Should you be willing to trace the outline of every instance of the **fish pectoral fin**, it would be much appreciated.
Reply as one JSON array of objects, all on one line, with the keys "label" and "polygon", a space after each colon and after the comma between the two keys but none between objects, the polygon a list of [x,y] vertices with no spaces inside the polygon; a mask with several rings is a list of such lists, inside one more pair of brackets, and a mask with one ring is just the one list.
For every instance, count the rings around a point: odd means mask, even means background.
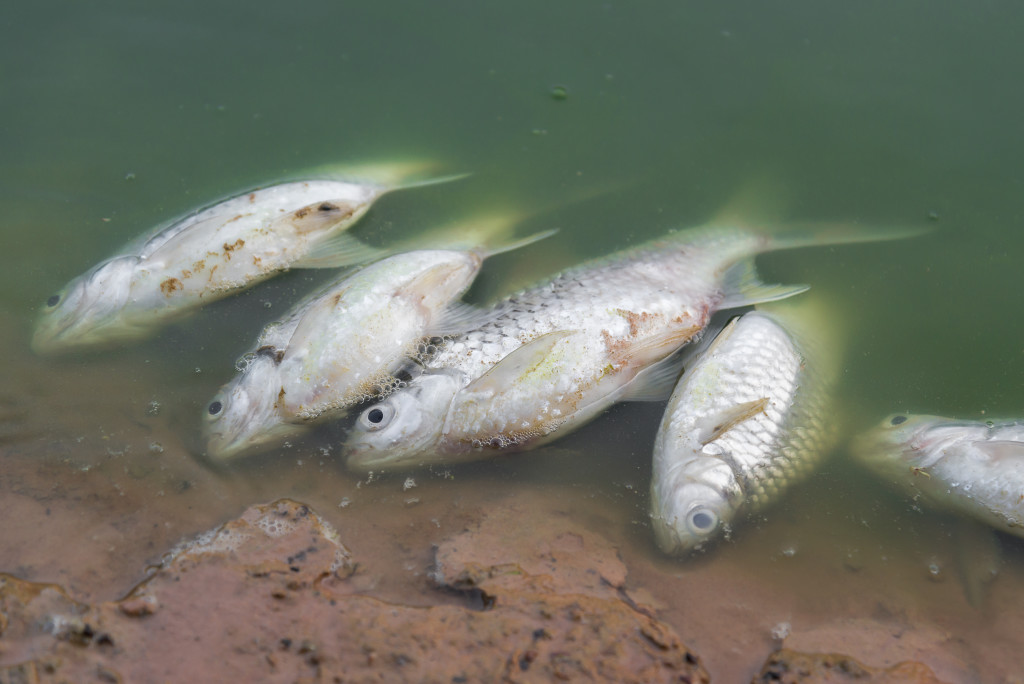
[{"label": "fish pectoral fin", "polygon": [[724,298],[719,308],[723,309],[734,308],[783,299],[803,292],[809,289],[809,285],[800,284],[794,285],[772,284],[765,284],[758,278],[753,258],[749,258],[739,262],[729,269],[724,276]]},{"label": "fish pectoral fin", "polygon": [[577,332],[573,330],[559,330],[542,335],[512,351],[480,377],[475,380],[462,390],[463,393],[480,392],[499,394],[539,367],[547,360],[558,343]]},{"label": "fish pectoral fin", "polygon": [[558,228],[549,229],[537,232],[522,238],[508,240],[494,244],[487,245],[483,245],[475,251],[485,258],[506,252],[513,251],[551,237],[559,232]]},{"label": "fish pectoral fin", "polygon": [[468,330],[474,330],[496,318],[499,313],[492,309],[485,309],[461,302],[454,302],[445,308],[436,322],[429,326],[426,332],[426,336],[439,336],[459,334]]},{"label": "fish pectoral fin", "polygon": [[736,425],[764,411],[768,404],[769,398],[763,397],[758,399],[734,405],[721,410],[704,418],[699,424],[697,436],[701,444],[705,445],[719,437]]},{"label": "fish pectoral fin", "polygon": [[676,385],[683,367],[684,359],[681,355],[673,354],[639,371],[635,378],[625,385],[619,399],[623,401],[644,402],[658,402],[667,400],[671,395]]},{"label": "fish pectoral fin", "polygon": [[294,268],[334,268],[346,266],[377,260],[387,255],[388,251],[367,245],[346,233],[342,233],[319,243],[304,257],[293,264]]},{"label": "fish pectoral fin", "polygon": [[1024,459],[1024,442],[1013,441],[1009,440],[977,440],[970,443],[974,448],[980,451],[993,460],[1014,459]]}]

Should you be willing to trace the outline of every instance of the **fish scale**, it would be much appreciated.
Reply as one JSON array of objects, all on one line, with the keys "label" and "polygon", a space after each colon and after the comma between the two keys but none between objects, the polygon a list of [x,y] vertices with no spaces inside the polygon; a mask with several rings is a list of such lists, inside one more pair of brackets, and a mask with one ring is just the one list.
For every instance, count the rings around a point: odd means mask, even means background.
[{"label": "fish scale", "polygon": [[826,350],[810,331],[804,312],[791,310],[799,304],[771,313],[754,311],[730,322],[681,379],[668,404],[655,443],[651,490],[651,516],[659,547],[673,556],[695,549],[729,529],[740,511],[752,513],[775,501],[788,488],[808,475],[835,442],[836,429],[820,419],[826,412],[836,372],[833,349]]}]

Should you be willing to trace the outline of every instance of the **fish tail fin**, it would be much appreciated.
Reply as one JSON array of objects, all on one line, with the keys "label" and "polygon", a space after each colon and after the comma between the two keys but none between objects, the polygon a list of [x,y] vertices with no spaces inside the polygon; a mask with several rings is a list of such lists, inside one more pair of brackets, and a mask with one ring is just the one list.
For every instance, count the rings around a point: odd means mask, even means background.
[{"label": "fish tail fin", "polygon": [[558,232],[557,228],[543,230],[524,237],[514,237],[514,228],[528,218],[526,213],[511,212],[485,214],[468,219],[455,222],[420,234],[395,246],[393,251],[409,251],[417,249],[444,249],[460,251],[471,251],[484,258],[523,247],[553,235]]},{"label": "fish tail fin", "polygon": [[338,164],[322,166],[307,172],[304,177],[318,176],[325,179],[364,183],[382,188],[384,192],[427,186],[455,181],[471,175],[467,173],[440,175],[438,163],[424,160],[407,160],[405,161],[383,162],[367,164]]},{"label": "fish tail fin", "polygon": [[770,251],[815,246],[836,245],[898,240],[920,236],[932,232],[933,228],[929,226],[919,225],[862,225],[855,222],[810,222],[808,223],[788,223],[781,226],[769,226],[758,230],[767,237],[767,245],[763,251]]}]

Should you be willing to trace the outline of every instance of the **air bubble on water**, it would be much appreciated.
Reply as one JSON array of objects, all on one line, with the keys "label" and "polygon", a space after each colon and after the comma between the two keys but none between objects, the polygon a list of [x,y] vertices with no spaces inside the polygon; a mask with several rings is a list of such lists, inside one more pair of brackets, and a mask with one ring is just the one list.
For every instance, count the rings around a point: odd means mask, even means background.
[{"label": "air bubble on water", "polygon": [[125,175],[125,180],[128,181],[135,180],[136,176],[135,172],[128,171]]},{"label": "air bubble on water", "polygon": [[788,622],[780,622],[772,628],[771,633],[773,638],[777,640],[783,640],[791,634],[791,624]]},{"label": "air bubble on water", "polygon": [[781,551],[782,555],[787,558],[791,558],[795,556],[797,552],[796,547],[791,545],[785,548]]},{"label": "air bubble on water", "polygon": [[303,462],[304,463],[302,459],[298,459],[296,460],[297,466],[303,466]]},{"label": "air bubble on water", "polygon": [[269,300],[265,300],[263,303],[264,308],[268,309],[272,308],[272,302]]},{"label": "air bubble on water", "polygon": [[408,506],[414,505],[419,503],[420,499],[417,497],[413,497],[405,499],[405,504]]},{"label": "air bubble on water", "polygon": [[154,454],[158,454],[163,453],[164,449],[162,445],[158,442],[152,442],[149,446],[149,451]]},{"label": "air bubble on water", "polygon": [[568,99],[568,89],[563,85],[553,85],[550,90],[549,93],[553,99],[561,101]]},{"label": "air bubble on water", "polygon": [[195,367],[194,369],[194,373],[196,374],[200,374],[202,371],[203,370],[199,367]]},{"label": "air bubble on water", "polygon": [[417,486],[413,478],[411,477],[407,477],[403,484],[403,491],[406,491],[412,488]]},{"label": "air bubble on water", "polygon": [[148,403],[146,410],[146,414],[149,416],[155,416],[159,415],[161,409],[161,405],[155,398]]},{"label": "air bubble on water", "polygon": [[251,364],[256,357],[255,352],[249,352],[244,354],[237,359],[235,363],[235,369],[239,372],[244,372]]},{"label": "air bubble on water", "polygon": [[933,558],[928,563],[927,568],[929,579],[936,582],[943,581],[945,578],[943,569],[938,560]]},{"label": "air bubble on water", "polygon": [[349,497],[343,497],[340,501],[338,505],[339,508],[347,508],[350,504],[351,506],[351,501]]}]

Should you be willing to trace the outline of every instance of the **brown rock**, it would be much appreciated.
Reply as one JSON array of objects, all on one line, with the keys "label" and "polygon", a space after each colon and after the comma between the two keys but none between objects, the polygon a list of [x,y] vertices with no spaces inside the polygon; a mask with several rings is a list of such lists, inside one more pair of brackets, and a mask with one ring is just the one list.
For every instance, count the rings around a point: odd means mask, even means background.
[{"label": "brown rock", "polygon": [[[707,682],[707,674],[671,629],[618,595],[626,573],[613,548],[597,536],[538,536],[537,555],[514,562],[502,560],[497,546],[480,545],[480,556],[453,550],[469,539],[462,535],[438,549],[446,571],[435,573],[443,590],[434,590],[435,603],[424,607],[397,605],[356,593],[358,568],[332,528],[304,504],[283,500],[248,509],[240,518],[173,550],[150,576],[122,600],[89,607],[73,602],[58,588],[7,579],[2,595],[5,619],[10,623],[0,642],[0,664],[8,664],[7,676],[27,681],[301,681],[531,681],[557,679],[636,682]],[[489,607],[478,599],[486,591],[497,598]],[[487,520],[478,527],[484,534],[501,520]],[[47,630],[31,630],[38,624],[51,625]]]},{"label": "brown rock", "polygon": [[841,684],[845,682],[855,682],[869,684],[942,684],[929,667],[917,662],[903,662],[885,669],[869,667],[848,656],[836,654],[811,654],[782,649],[771,656],[758,676],[754,677],[753,684],[769,683],[778,684]]}]

